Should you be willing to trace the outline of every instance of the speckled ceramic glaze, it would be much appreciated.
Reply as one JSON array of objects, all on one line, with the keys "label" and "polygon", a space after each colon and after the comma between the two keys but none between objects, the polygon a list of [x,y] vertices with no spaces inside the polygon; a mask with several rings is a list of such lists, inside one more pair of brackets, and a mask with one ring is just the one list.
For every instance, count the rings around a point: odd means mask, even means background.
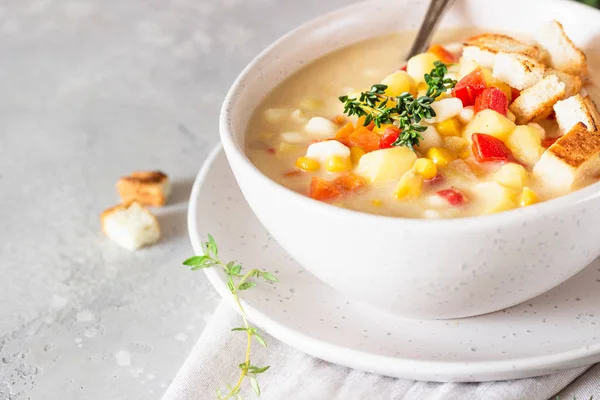
[{"label": "speckled ceramic glaze", "polygon": [[[220,132],[226,154],[240,188],[255,214],[270,233],[300,264],[334,289],[398,315],[430,319],[471,316],[491,312],[523,302],[556,286],[584,268],[600,254],[600,242],[594,233],[600,222],[600,188],[596,185],[561,198],[523,209],[483,217],[433,221],[384,217],[346,210],[315,201],[286,189],[265,177],[248,159],[243,152],[246,127],[251,112],[271,89],[302,66],[331,51],[359,40],[395,31],[414,29],[424,14],[428,1],[402,0],[384,0],[354,5],[315,20],[292,32],[270,47],[250,64],[232,87],[222,109]],[[600,41],[591,42],[600,34],[599,13],[582,5],[560,0],[527,1],[517,0],[495,1],[458,0],[441,24],[446,27],[474,26],[492,30],[519,30],[558,17],[577,44],[592,52],[599,49]],[[376,20],[377,24],[364,24]]]},{"label": "speckled ceramic glaze", "polygon": [[[280,340],[309,354],[339,364],[384,375],[421,380],[444,381],[481,381],[510,379],[547,374],[600,361],[600,311],[600,261],[596,262],[560,286],[518,306],[486,315],[456,320],[420,320],[397,317],[352,299],[327,286],[297,263],[272,237],[253,214],[241,193],[221,149],[216,149],[197,178],[192,193],[188,216],[191,241],[196,251],[200,254],[202,241],[209,231],[220,244],[220,253],[224,260],[236,259],[248,268],[260,267],[276,274],[279,279],[277,284],[262,283],[242,295],[244,309],[255,324]],[[222,296],[231,301],[221,270],[207,269],[206,274]]]}]

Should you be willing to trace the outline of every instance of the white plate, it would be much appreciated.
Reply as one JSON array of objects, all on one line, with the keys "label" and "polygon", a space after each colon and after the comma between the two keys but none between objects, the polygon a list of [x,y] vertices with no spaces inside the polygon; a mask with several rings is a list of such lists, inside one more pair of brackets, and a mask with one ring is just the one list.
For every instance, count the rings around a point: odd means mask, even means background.
[{"label": "white plate", "polygon": [[[555,289],[526,303],[497,313],[457,320],[433,321],[410,320],[394,317],[363,304],[352,301],[337,293],[307,272],[284,252],[265,230],[252,213],[239,190],[220,146],[211,155],[197,177],[191,196],[188,218],[190,236],[195,252],[201,253],[201,242],[209,232],[217,240],[224,260],[238,259],[246,268],[261,268],[274,273],[280,279],[278,284],[261,283],[255,288],[243,293],[243,304],[250,319],[258,326],[276,338],[308,354],[338,364],[383,375],[420,380],[441,381],[482,381],[512,379],[543,375],[600,361],[600,261],[596,261],[582,272]],[[208,269],[205,273],[223,298],[231,299],[220,270]]]}]

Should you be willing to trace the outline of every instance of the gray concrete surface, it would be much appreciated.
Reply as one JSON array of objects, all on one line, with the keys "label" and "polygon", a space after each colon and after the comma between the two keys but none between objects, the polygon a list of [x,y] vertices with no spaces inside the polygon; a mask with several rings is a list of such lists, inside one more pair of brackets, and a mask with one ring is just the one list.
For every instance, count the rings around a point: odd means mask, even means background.
[{"label": "gray concrete surface", "polygon": [[[219,300],[202,273],[190,273],[179,263],[191,253],[185,222],[188,195],[193,180],[206,155],[218,141],[217,124],[220,104],[235,76],[254,55],[287,30],[315,16],[350,2],[346,0],[107,0],[101,1],[3,0],[0,11],[0,399],[158,399],[179,368]],[[118,202],[114,187],[117,177],[138,169],[161,169],[172,176],[176,188],[170,206],[157,211],[164,235],[159,245],[134,253],[119,248],[104,237],[99,230],[99,213]]]}]

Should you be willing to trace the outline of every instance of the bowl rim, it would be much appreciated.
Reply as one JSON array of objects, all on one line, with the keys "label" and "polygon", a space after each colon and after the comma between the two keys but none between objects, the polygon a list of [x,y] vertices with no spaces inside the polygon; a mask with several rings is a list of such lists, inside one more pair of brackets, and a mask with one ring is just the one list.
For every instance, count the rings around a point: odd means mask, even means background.
[{"label": "bowl rim", "polygon": [[[442,228],[456,230],[460,228],[468,229],[478,227],[507,225],[527,221],[554,214],[558,211],[563,211],[600,197],[600,181],[570,193],[530,206],[484,215],[454,218],[431,219],[402,217],[372,214],[367,212],[343,208],[319,201],[298,193],[278,183],[264,174],[249,159],[246,153],[236,141],[229,125],[233,102],[240,92],[244,90],[249,76],[265,57],[292,37],[299,36],[304,32],[327,21],[363,8],[374,0],[364,0],[332,11],[312,19],[289,31],[262,50],[242,71],[234,81],[222,104],[219,120],[219,130],[222,143],[228,158],[234,156],[253,177],[260,180],[278,196],[285,196],[310,208],[319,213],[336,218],[361,218],[363,223],[384,224],[396,224],[401,223],[412,228]],[[600,16],[600,10],[571,0],[527,0],[548,6],[550,2],[575,9],[580,9],[576,12],[592,12]],[[301,66],[292,68],[290,75],[317,60],[315,59]],[[252,113],[257,109],[253,106]]]}]

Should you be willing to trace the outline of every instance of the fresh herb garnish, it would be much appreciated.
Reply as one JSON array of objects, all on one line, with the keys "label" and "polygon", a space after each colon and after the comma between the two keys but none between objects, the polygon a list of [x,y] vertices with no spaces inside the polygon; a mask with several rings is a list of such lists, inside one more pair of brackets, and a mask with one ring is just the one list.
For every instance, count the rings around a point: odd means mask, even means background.
[{"label": "fresh herb garnish", "polygon": [[209,233],[207,242],[203,243],[203,247],[204,255],[191,257],[183,262],[183,265],[190,266],[192,271],[202,269],[213,267],[219,267],[224,269],[227,276],[227,286],[231,293],[237,306],[240,310],[244,326],[232,329],[232,331],[241,331],[246,333],[247,339],[245,358],[244,362],[239,364],[240,374],[238,380],[234,386],[228,385],[224,393],[221,389],[217,389],[217,395],[218,399],[223,400],[233,398],[239,400],[243,398],[240,393],[243,380],[247,378],[251,387],[257,395],[260,395],[260,388],[256,376],[268,370],[270,366],[258,367],[252,365],[250,359],[252,339],[254,337],[258,343],[265,347],[267,346],[265,340],[258,332],[257,328],[250,325],[245,312],[240,302],[238,292],[249,289],[256,286],[255,282],[248,280],[251,278],[258,278],[262,277],[265,281],[272,282],[278,282],[278,279],[271,273],[257,269],[253,269],[244,274],[242,272],[243,267],[238,263],[232,261],[226,264],[219,258],[217,245],[213,237]]},{"label": "fresh herb garnish", "polygon": [[429,86],[425,95],[415,99],[413,95],[407,92],[395,97],[385,95],[386,85],[380,84],[373,85],[369,91],[362,92],[358,99],[347,96],[342,96],[338,98],[344,105],[344,113],[351,116],[365,117],[364,126],[369,125],[372,121],[378,128],[383,124],[393,124],[402,130],[398,138],[392,145],[413,147],[418,145],[423,138],[421,134],[428,128],[418,124],[424,119],[434,118],[436,114],[431,105],[440,95],[454,88],[457,82],[450,78],[445,78],[447,67],[443,62],[435,61],[433,70],[424,76],[425,83]]}]

